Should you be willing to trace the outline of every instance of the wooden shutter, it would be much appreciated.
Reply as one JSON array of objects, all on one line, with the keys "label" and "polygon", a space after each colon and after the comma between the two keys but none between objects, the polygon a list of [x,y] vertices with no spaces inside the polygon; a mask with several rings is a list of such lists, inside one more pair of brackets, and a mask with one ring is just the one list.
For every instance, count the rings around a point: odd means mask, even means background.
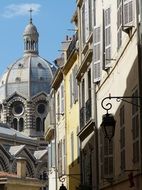
[{"label": "wooden shutter", "polygon": [[74,158],[74,135],[72,131],[71,136],[71,160],[73,164]]},{"label": "wooden shutter", "polygon": [[54,101],[54,97],[52,97],[51,96],[49,105],[50,107],[50,111],[49,109],[50,113],[50,123],[51,125],[55,124],[55,112]]},{"label": "wooden shutter", "polygon": [[122,43],[122,0],[117,0],[117,49],[118,51]]},{"label": "wooden shutter", "polygon": [[111,60],[111,9],[109,8],[105,10],[104,15],[104,23],[105,29],[104,27],[105,33],[105,68],[106,70],[109,66],[110,68]]},{"label": "wooden shutter", "polygon": [[75,65],[75,67],[73,69],[73,90],[74,100],[74,104],[78,99],[78,88],[76,76],[77,72],[77,65]]},{"label": "wooden shutter", "polygon": [[87,41],[89,36],[89,8],[88,1],[90,0],[85,0],[85,41]]},{"label": "wooden shutter", "polygon": [[64,113],[64,85],[62,83],[61,88],[61,113]]},{"label": "wooden shutter", "polygon": [[58,169],[59,177],[62,173],[62,139],[58,144]]},{"label": "wooden shutter", "polygon": [[93,33],[93,41],[94,43],[93,46],[94,44],[93,49],[93,55],[94,71],[94,82],[99,82],[101,79],[101,70],[102,66],[101,59],[101,28],[99,27],[95,27]]},{"label": "wooden shutter", "polygon": [[127,28],[132,27],[133,15],[134,17],[133,13],[134,15],[133,10],[133,0],[123,0],[123,26],[124,30]]},{"label": "wooden shutter", "polygon": [[70,107],[72,107],[73,99],[73,94],[72,90],[73,86],[72,81],[72,74],[70,74]]},{"label": "wooden shutter", "polygon": [[88,7],[89,5],[89,34],[92,30],[92,26],[93,12],[93,1],[92,0],[88,0],[88,5],[89,3]]},{"label": "wooden shutter", "polygon": [[82,32],[81,30],[82,37],[82,41],[84,46],[85,40],[85,4],[83,4],[82,8],[81,12],[82,10],[81,14],[82,12],[81,17],[81,19],[82,23],[81,21],[82,27],[81,26]]},{"label": "wooden shutter", "polygon": [[113,140],[109,142],[108,139],[104,138],[104,178],[106,178],[113,177]]},{"label": "wooden shutter", "polygon": [[52,164],[50,163],[52,163],[51,160],[51,144],[49,144],[48,147],[48,169],[51,169]]},{"label": "wooden shutter", "polygon": [[51,159],[52,163],[52,167],[55,167],[55,140],[52,140],[51,147],[51,151],[52,161]]}]

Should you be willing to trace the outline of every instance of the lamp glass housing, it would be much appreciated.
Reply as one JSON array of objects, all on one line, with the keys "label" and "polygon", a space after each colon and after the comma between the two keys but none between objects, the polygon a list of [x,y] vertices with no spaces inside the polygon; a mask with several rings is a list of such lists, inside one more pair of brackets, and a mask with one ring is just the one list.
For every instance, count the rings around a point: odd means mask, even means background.
[{"label": "lamp glass housing", "polygon": [[106,139],[107,138],[109,140],[111,140],[113,138],[115,131],[115,126],[116,122],[113,115],[108,113],[104,115],[103,115],[102,119],[102,123],[101,126],[104,133]]}]

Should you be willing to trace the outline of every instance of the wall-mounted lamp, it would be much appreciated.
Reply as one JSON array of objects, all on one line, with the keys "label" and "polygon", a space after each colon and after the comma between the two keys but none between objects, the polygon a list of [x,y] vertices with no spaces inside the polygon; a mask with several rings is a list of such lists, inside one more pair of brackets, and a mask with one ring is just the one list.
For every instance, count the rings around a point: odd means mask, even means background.
[{"label": "wall-mounted lamp", "polygon": [[113,115],[107,112],[112,108],[112,103],[109,102],[105,103],[106,100],[116,99],[117,102],[123,101],[127,103],[129,103],[135,106],[140,107],[140,105],[135,104],[131,101],[128,100],[131,99],[141,99],[142,97],[138,96],[117,96],[111,97],[113,96],[107,96],[109,97],[105,97],[102,101],[101,104],[102,108],[106,110],[107,113],[104,116],[103,114],[101,126],[105,136],[109,141],[112,139],[115,133],[115,126],[116,122]]},{"label": "wall-mounted lamp", "polygon": [[104,133],[106,139],[107,138],[110,142],[113,137],[115,132],[115,126],[116,122],[113,115],[112,114],[108,114],[108,113],[104,115],[103,116],[101,126]]}]

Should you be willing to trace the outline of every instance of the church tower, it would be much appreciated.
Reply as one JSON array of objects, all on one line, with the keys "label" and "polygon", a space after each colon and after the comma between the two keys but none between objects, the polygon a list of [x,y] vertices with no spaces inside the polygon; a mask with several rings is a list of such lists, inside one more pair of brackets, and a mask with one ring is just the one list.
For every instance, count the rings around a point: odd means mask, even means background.
[{"label": "church tower", "polygon": [[43,137],[44,131],[44,123],[46,116],[48,112],[48,99],[50,91],[50,87],[53,75],[56,70],[55,66],[41,57],[39,55],[38,46],[38,42],[39,34],[36,27],[33,23],[31,16],[30,21],[25,28],[23,35],[24,46],[24,50],[23,57],[19,59],[11,65],[9,67],[6,71],[1,78],[0,83],[0,118],[1,122],[5,123],[9,123],[10,126],[15,129],[22,132],[28,136],[33,137]]}]

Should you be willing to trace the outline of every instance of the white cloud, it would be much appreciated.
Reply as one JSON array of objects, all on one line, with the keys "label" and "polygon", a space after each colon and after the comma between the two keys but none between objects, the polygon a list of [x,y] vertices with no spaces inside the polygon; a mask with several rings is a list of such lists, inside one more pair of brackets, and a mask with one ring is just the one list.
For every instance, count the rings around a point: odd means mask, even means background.
[{"label": "white cloud", "polygon": [[32,3],[30,4],[15,4],[7,5],[9,6],[5,7],[5,10],[3,16],[9,18],[16,16],[22,16],[27,15],[29,14],[29,10],[32,9],[33,11],[32,15],[33,14],[37,14],[35,13],[39,12],[41,5],[39,4]]}]

